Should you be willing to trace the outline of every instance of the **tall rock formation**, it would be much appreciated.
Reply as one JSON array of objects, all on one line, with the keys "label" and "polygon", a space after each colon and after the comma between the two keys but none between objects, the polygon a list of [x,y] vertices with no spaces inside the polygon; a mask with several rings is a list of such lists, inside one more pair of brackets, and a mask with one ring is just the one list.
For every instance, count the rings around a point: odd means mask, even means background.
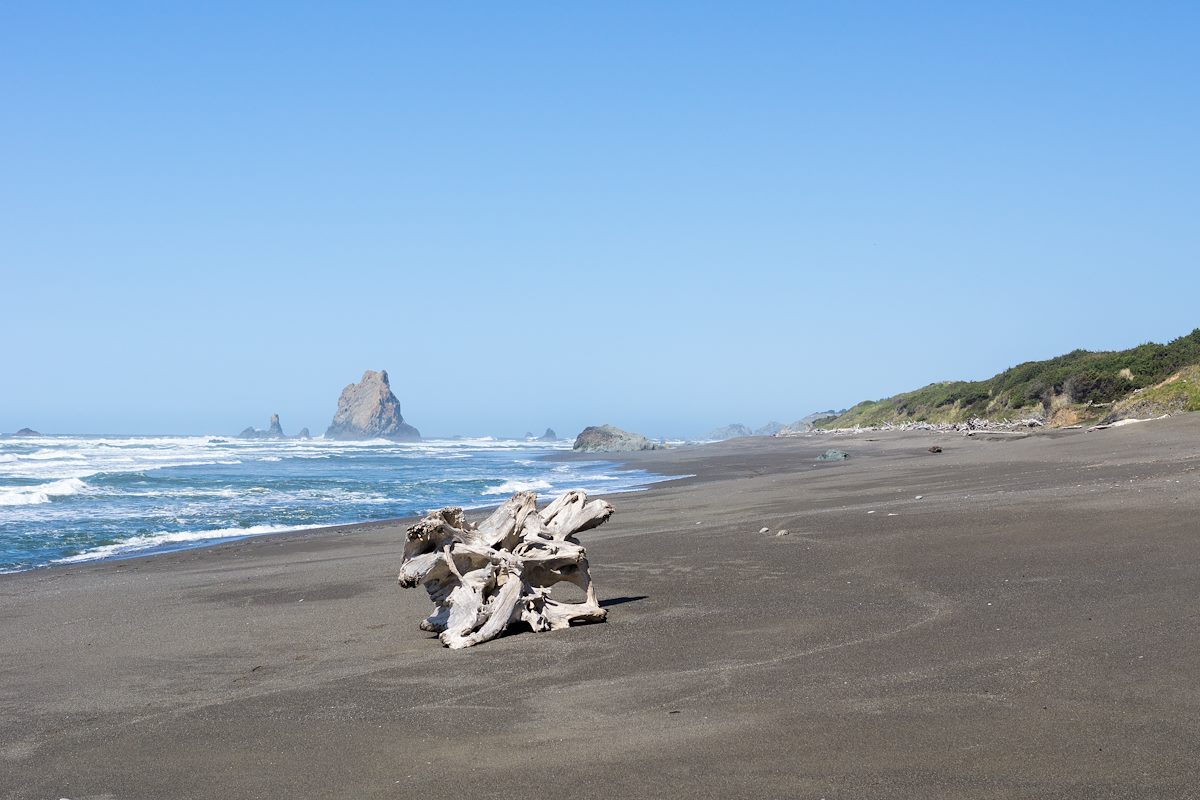
[{"label": "tall rock formation", "polygon": [[556,433],[552,428],[547,428],[544,434],[538,438],[538,441],[547,442],[555,442],[559,439]]},{"label": "tall rock formation", "polygon": [[421,437],[417,429],[405,423],[401,414],[399,402],[391,390],[387,372],[366,370],[359,383],[346,386],[340,396],[336,413],[324,436],[329,439],[352,440],[383,438],[398,441],[419,441]]},{"label": "tall rock formation", "polygon": [[282,439],[286,438],[281,426],[278,414],[272,414],[269,427],[267,430],[256,429],[252,427],[248,427],[238,434],[238,438],[245,439]]}]

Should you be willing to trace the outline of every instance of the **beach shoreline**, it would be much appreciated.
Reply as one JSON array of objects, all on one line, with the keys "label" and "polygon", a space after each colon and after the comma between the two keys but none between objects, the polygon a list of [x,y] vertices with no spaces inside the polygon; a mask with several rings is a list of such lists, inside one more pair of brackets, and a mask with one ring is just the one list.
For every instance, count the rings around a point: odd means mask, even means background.
[{"label": "beach shoreline", "polygon": [[[396,587],[405,519],[278,533],[150,556],[65,565],[0,576],[0,797],[442,797],[517,794],[533,786],[570,785],[578,797],[1184,797],[1199,783],[1200,701],[1193,688],[1200,661],[1195,588],[1200,577],[1200,413],[1099,432],[1045,432],[1008,440],[908,432],[783,439],[760,438],[643,453],[587,454],[587,458],[684,477],[610,497],[617,511],[610,523],[581,535],[609,622],[540,635],[517,634],[464,651],[449,651],[415,626],[429,610],[424,592]],[[830,445],[850,453],[845,462],[814,461]]]}]

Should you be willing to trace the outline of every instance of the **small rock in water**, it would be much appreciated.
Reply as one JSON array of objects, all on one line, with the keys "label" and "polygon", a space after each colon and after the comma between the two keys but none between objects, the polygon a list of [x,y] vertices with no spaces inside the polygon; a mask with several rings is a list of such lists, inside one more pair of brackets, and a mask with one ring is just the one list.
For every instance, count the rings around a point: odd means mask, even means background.
[{"label": "small rock in water", "polygon": [[770,531],[769,527],[762,527],[759,532],[761,534],[767,533]]},{"label": "small rock in water", "polygon": [[831,461],[844,460],[849,458],[849,454],[844,451],[833,449],[827,449],[824,453],[817,457],[817,461]]},{"label": "small rock in water", "polygon": [[785,536],[789,535],[790,531],[787,529],[781,529],[774,535],[779,536]]}]

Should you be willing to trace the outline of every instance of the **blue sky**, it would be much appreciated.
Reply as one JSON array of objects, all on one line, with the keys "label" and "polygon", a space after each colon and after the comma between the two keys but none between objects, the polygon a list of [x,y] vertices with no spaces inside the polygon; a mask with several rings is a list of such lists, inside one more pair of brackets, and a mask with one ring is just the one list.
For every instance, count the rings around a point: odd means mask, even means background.
[{"label": "blue sky", "polygon": [[1022,360],[1171,339],[1200,325],[1200,156],[1200,5],[1089,3],[603,3],[495,4],[8,4],[0,13],[0,303],[0,430],[233,433],[278,411],[287,429],[327,426],[340,389],[367,368],[388,368],[407,419],[428,434],[518,434],[552,425],[563,435],[602,421],[658,435],[691,435],[734,420],[756,426],[952,378],[983,378]]}]

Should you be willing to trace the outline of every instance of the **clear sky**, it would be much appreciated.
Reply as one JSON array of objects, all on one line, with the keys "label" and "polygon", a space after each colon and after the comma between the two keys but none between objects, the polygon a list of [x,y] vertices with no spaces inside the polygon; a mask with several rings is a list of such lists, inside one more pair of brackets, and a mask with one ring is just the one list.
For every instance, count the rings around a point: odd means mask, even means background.
[{"label": "clear sky", "polygon": [[407,419],[427,434],[519,434],[552,426],[564,436],[605,421],[653,435],[693,435],[729,421],[760,425],[948,379],[985,377],[1022,360],[1171,339],[1200,325],[1200,3],[673,3],[7,3],[0,11],[0,431],[233,433],[278,411],[286,429],[325,429],[341,389],[368,368],[388,368]]}]

